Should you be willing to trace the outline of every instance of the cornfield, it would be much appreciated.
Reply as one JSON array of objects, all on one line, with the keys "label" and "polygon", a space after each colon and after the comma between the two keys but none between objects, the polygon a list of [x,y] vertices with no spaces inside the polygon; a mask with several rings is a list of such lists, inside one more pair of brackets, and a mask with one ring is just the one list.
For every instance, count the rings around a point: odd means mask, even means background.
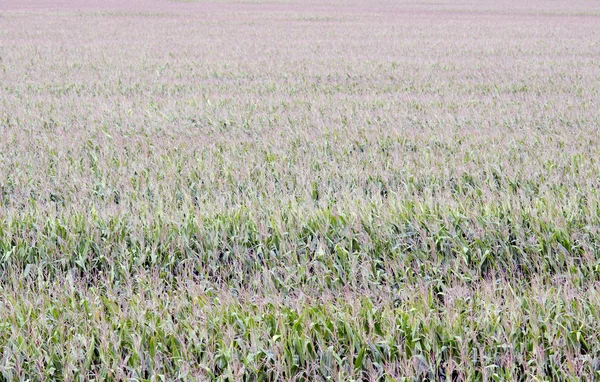
[{"label": "cornfield", "polygon": [[597,380],[600,370],[600,5],[591,1],[555,2],[362,0],[182,1],[5,0],[0,5],[0,380],[395,381]]}]

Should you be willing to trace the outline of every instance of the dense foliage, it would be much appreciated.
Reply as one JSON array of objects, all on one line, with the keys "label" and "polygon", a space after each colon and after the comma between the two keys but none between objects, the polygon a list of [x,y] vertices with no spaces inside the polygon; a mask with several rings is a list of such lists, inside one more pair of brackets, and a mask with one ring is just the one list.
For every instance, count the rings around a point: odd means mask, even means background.
[{"label": "dense foliage", "polygon": [[0,5],[0,380],[422,380],[592,380],[600,374],[600,212],[598,160],[600,152],[600,16],[585,4],[571,3],[569,10],[544,4],[519,7],[483,2],[464,8],[457,2],[430,4],[392,2],[294,3],[166,2],[156,0],[125,5],[66,2],[54,9]]}]

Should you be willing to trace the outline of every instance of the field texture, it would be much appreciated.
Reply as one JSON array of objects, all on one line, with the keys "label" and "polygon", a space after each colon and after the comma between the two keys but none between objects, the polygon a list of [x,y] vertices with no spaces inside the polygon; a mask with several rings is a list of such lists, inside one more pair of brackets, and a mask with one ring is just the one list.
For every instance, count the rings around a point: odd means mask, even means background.
[{"label": "field texture", "polygon": [[600,376],[600,3],[592,1],[301,1],[177,1],[1,0],[0,5],[0,380],[53,380],[392,381],[593,380]]}]

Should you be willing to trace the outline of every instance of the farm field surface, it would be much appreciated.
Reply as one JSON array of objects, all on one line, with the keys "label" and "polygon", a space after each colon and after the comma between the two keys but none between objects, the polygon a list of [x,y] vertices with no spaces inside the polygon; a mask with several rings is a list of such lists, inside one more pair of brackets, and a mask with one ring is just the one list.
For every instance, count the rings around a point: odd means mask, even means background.
[{"label": "farm field surface", "polygon": [[406,381],[597,380],[600,369],[600,3],[592,1],[369,1],[365,0],[181,1],[1,0],[0,5],[0,381],[33,380]]}]

